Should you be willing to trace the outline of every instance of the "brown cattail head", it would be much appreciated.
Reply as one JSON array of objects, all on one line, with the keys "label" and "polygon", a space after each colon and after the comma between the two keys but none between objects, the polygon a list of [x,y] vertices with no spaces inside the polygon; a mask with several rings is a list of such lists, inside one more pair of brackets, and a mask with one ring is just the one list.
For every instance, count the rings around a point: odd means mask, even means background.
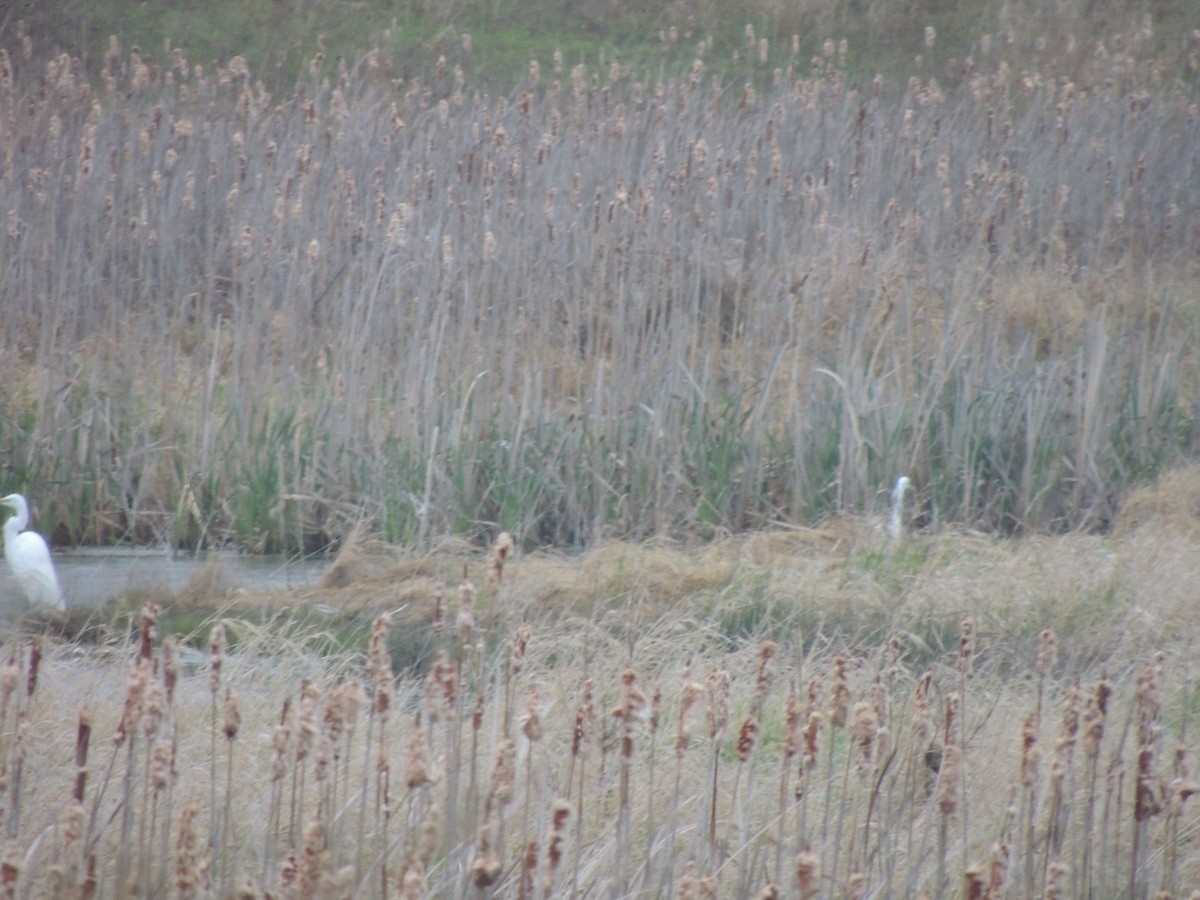
[{"label": "brown cattail head", "polygon": [[533,631],[528,623],[522,623],[518,628],[513,642],[512,672],[513,676],[518,675],[522,670],[526,656],[528,643]]},{"label": "brown cattail head", "polygon": [[1142,744],[1139,749],[1137,760],[1137,777],[1134,814],[1136,822],[1142,822],[1160,813],[1164,807],[1164,792],[1163,785],[1155,770],[1154,748],[1152,744]]},{"label": "brown cattail head", "polygon": [[502,862],[498,854],[492,846],[492,833],[495,826],[490,821],[481,828],[476,855],[470,867],[471,877],[476,886],[482,889],[490,886],[496,883],[502,871]]},{"label": "brown cattail head", "polygon": [[149,659],[153,652],[153,644],[156,634],[156,625],[159,614],[159,606],[151,600],[142,605],[140,615],[140,638],[139,657]]},{"label": "brown cattail head", "polygon": [[21,676],[21,668],[15,659],[10,658],[0,674],[0,720],[6,714],[10,700],[19,685]]},{"label": "brown cattail head", "polygon": [[31,642],[29,665],[26,682],[26,696],[31,698],[36,689],[42,654],[42,638],[40,635],[33,638]]},{"label": "brown cattail head", "polygon": [[708,701],[706,715],[709,737],[714,740],[719,740],[724,733],[728,724],[730,677],[728,672],[724,670],[718,670],[710,673],[706,680],[706,690]]},{"label": "brown cattail head", "polygon": [[405,769],[405,783],[410,790],[425,786],[431,783],[435,780],[430,771],[430,762],[428,752],[428,738],[424,729],[418,726],[413,729]]},{"label": "brown cattail head", "polygon": [[150,675],[150,662],[145,659],[139,659],[129,677],[123,711],[114,736],[114,744],[118,746],[124,743],[125,738],[135,729],[141,715],[146,683]]},{"label": "brown cattail head", "polygon": [[179,896],[183,898],[197,897],[205,886],[205,877],[201,865],[199,854],[199,840],[196,820],[199,815],[199,808],[194,802],[185,803],[180,815],[179,834],[176,849],[175,880]]},{"label": "brown cattail head", "polygon": [[820,889],[820,861],[818,856],[811,851],[807,850],[799,853],[795,860],[796,877],[798,893],[801,898],[807,898],[815,896]]},{"label": "brown cattail head", "polygon": [[371,679],[374,696],[374,712],[386,719],[393,690],[393,676],[390,653],[388,649],[388,637],[390,629],[390,617],[385,613],[376,618],[369,641],[367,670]]},{"label": "brown cattail head", "polygon": [[981,865],[973,865],[964,870],[964,894],[965,900],[983,900],[986,886],[985,871]]},{"label": "brown cattail head", "polygon": [[641,716],[646,708],[646,699],[644,694],[636,684],[636,673],[631,667],[627,667],[622,674],[622,693],[618,704],[612,711],[612,716],[629,723]]},{"label": "brown cattail head", "polygon": [[84,792],[86,784],[88,751],[92,727],[90,711],[85,706],[80,713],[77,729],[76,750],[75,754],[76,774],[75,786],[72,797],[75,801],[82,802],[84,798]]},{"label": "brown cattail head", "polygon": [[591,677],[583,681],[581,702],[577,710],[572,741],[572,755],[577,757],[586,750],[587,744],[592,732],[595,716],[592,694],[593,684]]},{"label": "brown cattail head", "polygon": [[833,685],[831,691],[830,702],[829,721],[832,728],[841,728],[845,726],[848,716],[850,697],[850,691],[848,686],[847,661],[843,656],[839,655],[832,660],[832,673]]},{"label": "brown cattail head", "polygon": [[1097,759],[1104,732],[1107,705],[1111,689],[1103,673],[1094,692],[1088,696],[1085,702],[1082,725],[1082,742],[1084,755],[1091,760]]},{"label": "brown cattail head", "polygon": [[511,739],[506,738],[501,740],[497,748],[491,781],[489,797],[489,808],[496,804],[506,804],[513,798],[515,786],[515,745]]},{"label": "brown cattail head", "polygon": [[794,679],[789,687],[789,692],[786,704],[785,719],[785,737],[784,750],[785,758],[790,759],[799,752],[801,745],[801,735],[800,722],[803,710],[796,688]]},{"label": "brown cattail head", "polygon": [[215,697],[219,691],[220,685],[220,675],[227,648],[227,640],[225,626],[219,622],[213,627],[210,637],[210,680],[209,684],[210,692]]},{"label": "brown cattail head", "polygon": [[864,777],[873,770],[875,742],[878,728],[878,717],[872,704],[865,701],[860,701],[855,704],[851,721],[850,733],[858,752],[857,765],[859,774]]},{"label": "brown cattail head", "polygon": [[739,761],[744,763],[750,758],[756,744],[756,738],[759,728],[756,717],[752,714],[745,717],[741,726],[736,746],[736,751]]},{"label": "brown cattail head", "polygon": [[819,737],[824,717],[822,713],[813,709],[809,714],[807,723],[804,732],[804,745],[803,768],[808,769],[814,768],[817,764],[819,749]]},{"label": "brown cattail head", "polygon": [[502,531],[497,537],[493,545],[489,561],[488,583],[491,590],[495,591],[502,582],[505,562],[513,546],[513,537],[506,531]]},{"label": "brown cattail head", "polygon": [[943,749],[938,781],[938,790],[937,801],[940,812],[947,816],[951,815],[957,810],[960,782],[959,764],[960,760],[960,749],[957,744],[947,744]]},{"label": "brown cattail head", "polygon": [[241,722],[240,704],[238,695],[231,687],[227,687],[225,699],[224,721],[222,730],[226,739],[231,742],[237,737]]},{"label": "brown cattail head", "polygon": [[1039,675],[1043,677],[1048,676],[1056,663],[1057,649],[1056,635],[1052,629],[1045,629],[1040,634],[1037,658],[1037,670]]},{"label": "brown cattail head", "polygon": [[1032,789],[1037,779],[1038,766],[1040,754],[1037,747],[1038,735],[1038,721],[1036,713],[1030,713],[1025,719],[1022,730],[1022,747],[1020,769],[1020,783],[1027,788]]},{"label": "brown cattail head", "polygon": [[559,799],[554,801],[551,812],[551,828],[550,837],[547,848],[546,863],[542,879],[542,895],[549,897],[552,893],[556,874],[561,865],[563,854],[563,847],[566,831],[566,826],[572,812],[570,804],[566,800]]},{"label": "brown cattail head", "polygon": [[455,626],[457,638],[464,647],[468,644],[475,624],[474,609],[476,590],[472,582],[468,579],[464,569],[464,577],[459,586],[459,597],[460,603]]},{"label": "brown cattail head", "polygon": [[972,617],[967,616],[960,622],[958,648],[958,665],[960,673],[964,675],[969,674],[972,668],[975,651],[975,629]]},{"label": "brown cattail head", "polygon": [[1056,900],[1068,896],[1067,889],[1067,879],[1070,872],[1070,867],[1060,859],[1050,864],[1047,873],[1044,894],[1045,900]]},{"label": "brown cattail head", "polygon": [[758,664],[756,677],[754,701],[759,708],[765,699],[770,687],[771,675],[769,668],[769,664],[777,650],[777,645],[774,641],[768,640],[761,645],[758,658]]},{"label": "brown cattail head", "polygon": [[525,711],[520,721],[522,731],[531,743],[539,741],[542,737],[541,704],[539,692],[536,687],[532,687],[526,702]]},{"label": "brown cattail head", "polygon": [[677,725],[677,735],[675,747],[677,758],[682,757],[690,744],[691,738],[691,723],[692,713],[700,699],[705,696],[704,686],[694,681],[685,681],[681,700],[679,717]]},{"label": "brown cattail head", "polygon": [[1157,739],[1160,729],[1159,723],[1161,716],[1161,701],[1159,689],[1159,678],[1161,671],[1161,657],[1155,664],[1145,663],[1139,672],[1135,691],[1137,716],[1137,737],[1139,745],[1153,744]]},{"label": "brown cattail head", "polygon": [[445,614],[445,583],[439,580],[435,586],[434,597],[433,633],[435,641],[440,641],[443,635]]},{"label": "brown cattail head", "polygon": [[163,674],[163,684],[165,689],[167,705],[172,705],[174,698],[174,692],[178,679],[180,668],[178,645],[177,639],[173,635],[166,638],[162,644]]}]

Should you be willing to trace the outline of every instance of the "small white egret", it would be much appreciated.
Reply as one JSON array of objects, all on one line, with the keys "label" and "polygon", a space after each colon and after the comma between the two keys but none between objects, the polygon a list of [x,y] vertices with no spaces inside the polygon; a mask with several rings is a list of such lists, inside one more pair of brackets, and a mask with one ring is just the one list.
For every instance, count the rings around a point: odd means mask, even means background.
[{"label": "small white egret", "polygon": [[888,533],[892,540],[899,541],[903,534],[904,520],[904,507],[905,497],[911,483],[907,476],[901,476],[897,481],[892,493],[891,511],[888,526]]},{"label": "small white egret", "polygon": [[11,494],[0,499],[0,504],[13,509],[15,513],[4,523],[4,550],[6,561],[31,604],[49,606],[61,612],[65,611],[65,604],[47,544],[40,534],[32,531],[22,531],[29,522],[29,512],[25,498],[19,494]]}]

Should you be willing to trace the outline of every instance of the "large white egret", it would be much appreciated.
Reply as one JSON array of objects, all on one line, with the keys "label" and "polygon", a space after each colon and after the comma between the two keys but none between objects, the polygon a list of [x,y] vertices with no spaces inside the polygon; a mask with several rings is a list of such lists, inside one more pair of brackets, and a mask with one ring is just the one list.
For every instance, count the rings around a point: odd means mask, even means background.
[{"label": "large white egret", "polygon": [[893,540],[899,540],[904,534],[904,505],[906,495],[911,483],[907,476],[901,476],[897,481],[892,493],[891,511],[887,529],[890,536]]},{"label": "large white egret", "polygon": [[13,509],[14,513],[4,524],[4,555],[9,566],[32,606],[45,605],[62,612],[66,610],[60,585],[52,562],[48,546],[40,534],[32,531],[23,531],[29,520],[29,512],[25,498],[19,494],[11,494],[0,499],[0,504]]}]

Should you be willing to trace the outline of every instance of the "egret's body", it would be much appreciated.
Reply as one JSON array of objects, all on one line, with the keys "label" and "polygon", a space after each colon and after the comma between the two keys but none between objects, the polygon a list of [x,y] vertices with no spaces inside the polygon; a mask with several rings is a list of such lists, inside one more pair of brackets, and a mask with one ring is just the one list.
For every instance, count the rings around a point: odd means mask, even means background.
[{"label": "egret's body", "polygon": [[6,561],[31,604],[35,606],[48,606],[61,612],[66,610],[60,585],[52,562],[48,546],[42,536],[32,531],[23,531],[29,520],[29,511],[24,497],[19,494],[12,494],[0,499],[1,504],[14,510],[14,514],[4,524],[4,550]]},{"label": "egret's body", "polygon": [[898,540],[903,536],[904,526],[904,506],[905,498],[911,482],[907,476],[901,476],[897,481],[892,494],[892,501],[891,512],[888,524],[888,533],[893,540]]}]

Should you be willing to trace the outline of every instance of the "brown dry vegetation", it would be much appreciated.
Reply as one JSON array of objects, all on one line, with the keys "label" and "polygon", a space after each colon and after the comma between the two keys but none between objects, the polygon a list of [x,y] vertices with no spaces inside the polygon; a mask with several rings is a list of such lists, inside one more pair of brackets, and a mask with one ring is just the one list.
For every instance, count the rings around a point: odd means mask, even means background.
[{"label": "brown dry vegetation", "polygon": [[[1196,530],[1170,517],[1150,517],[1113,538],[1072,535],[1000,542],[965,533],[887,541],[870,527],[753,535],[690,551],[667,545],[608,545],[577,558],[472,552],[462,547],[398,561],[378,547],[347,551],[371,562],[361,581],[239,599],[205,627],[199,650],[159,639],[152,606],[128,640],[88,651],[44,637],[11,639],[0,699],[3,808],[8,837],[0,879],[7,896],[478,897],[865,897],[1187,896],[1200,871],[1193,764]],[[357,651],[322,657],[305,650],[304,636],[279,627],[289,602],[316,631],[315,606],[334,610],[358,589],[363,605],[389,608]],[[388,649],[403,633],[422,633],[434,651],[426,669],[396,675]],[[440,579],[465,567],[476,576],[456,586]]]},{"label": "brown dry vegetation", "polygon": [[255,551],[318,548],[365,522],[390,540],[423,543],[448,534],[485,541],[506,526],[523,546],[719,534],[874,510],[899,472],[913,476],[929,520],[1004,531],[1107,527],[1125,490],[1195,447],[1200,127],[1194,70],[1200,48],[1183,40],[1161,55],[1149,25],[1111,34],[1024,70],[1007,61],[1004,42],[980,40],[949,74],[914,65],[910,81],[848,82],[838,41],[812,60],[748,33],[734,74],[718,75],[702,44],[690,74],[654,80],[627,68],[541,61],[511,95],[464,82],[452,51],[440,80],[395,79],[379,52],[351,65],[319,60],[288,96],[270,96],[241,58],[201,68],[179,51],[152,64],[114,40],[97,83],[85,83],[74,60],[13,45],[0,65],[0,285],[2,289],[0,422],[9,481],[38,500],[41,526],[57,543],[164,540],[190,548],[233,543]]}]

